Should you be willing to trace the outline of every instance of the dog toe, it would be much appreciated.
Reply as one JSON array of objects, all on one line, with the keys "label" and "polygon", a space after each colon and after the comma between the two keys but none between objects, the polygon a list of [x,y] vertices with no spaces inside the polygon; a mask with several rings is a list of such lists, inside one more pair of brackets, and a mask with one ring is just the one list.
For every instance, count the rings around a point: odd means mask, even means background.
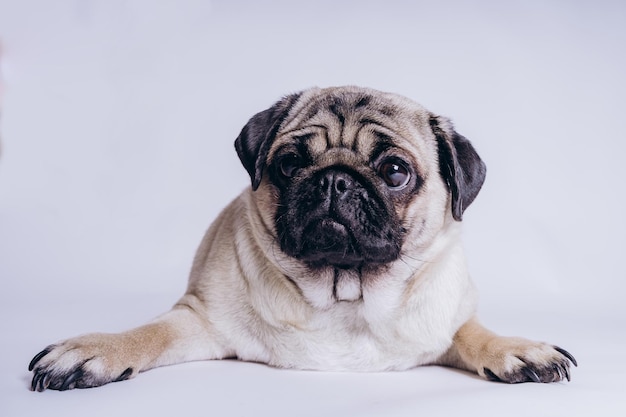
[{"label": "dog toe", "polygon": [[116,342],[115,336],[94,334],[73,339],[54,345],[49,346],[33,357],[28,368],[33,374],[30,389],[39,392],[49,389],[63,391],[78,388],[88,388],[100,386],[112,382],[122,381],[132,377],[136,368],[131,366],[128,360],[124,358],[123,352]]},{"label": "dog toe", "polygon": [[489,380],[498,382],[515,383],[533,382],[540,383],[558,382],[564,380],[571,381],[570,364],[578,365],[573,355],[563,349],[542,343],[532,342],[522,339],[510,339],[500,338],[489,348],[488,363],[482,369],[482,374]]}]

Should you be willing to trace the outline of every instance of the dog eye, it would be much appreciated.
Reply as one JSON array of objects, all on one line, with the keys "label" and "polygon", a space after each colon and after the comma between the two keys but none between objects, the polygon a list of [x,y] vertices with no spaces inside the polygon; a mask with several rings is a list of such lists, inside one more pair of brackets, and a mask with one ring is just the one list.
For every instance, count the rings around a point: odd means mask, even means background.
[{"label": "dog eye", "polygon": [[280,172],[283,176],[287,178],[291,178],[295,173],[295,171],[301,167],[300,159],[297,155],[293,154],[288,154],[280,159],[278,164]]},{"label": "dog eye", "polygon": [[410,173],[407,167],[402,162],[395,160],[391,160],[382,163],[379,168],[378,172],[380,176],[390,188],[398,188],[403,187],[407,185],[410,179]]}]

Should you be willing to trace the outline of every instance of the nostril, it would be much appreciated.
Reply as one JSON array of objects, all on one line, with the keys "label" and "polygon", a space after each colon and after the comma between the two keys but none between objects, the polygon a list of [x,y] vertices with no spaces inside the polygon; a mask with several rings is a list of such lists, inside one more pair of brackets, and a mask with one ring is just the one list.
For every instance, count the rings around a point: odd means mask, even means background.
[{"label": "nostril", "polygon": [[322,175],[318,180],[318,190],[321,198],[334,198],[347,195],[355,186],[355,181],[350,174],[335,170],[329,170]]},{"label": "nostril", "polygon": [[347,190],[348,186],[348,185],[345,179],[340,177],[337,177],[335,181],[335,190],[340,193],[344,193]]}]

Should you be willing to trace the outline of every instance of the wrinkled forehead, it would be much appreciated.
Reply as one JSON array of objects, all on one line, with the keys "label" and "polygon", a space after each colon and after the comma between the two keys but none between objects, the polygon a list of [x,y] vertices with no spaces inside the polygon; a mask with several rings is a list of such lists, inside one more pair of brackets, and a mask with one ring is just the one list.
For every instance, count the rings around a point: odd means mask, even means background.
[{"label": "wrinkled forehead", "polygon": [[429,123],[430,113],[420,105],[402,96],[362,88],[340,87],[342,88],[314,89],[305,91],[294,105],[282,124],[272,147],[275,150],[296,142],[306,142],[308,151],[314,154],[322,153],[331,148],[347,148],[366,157],[376,153],[381,146],[404,148],[407,152],[419,155],[432,151],[427,139],[431,139]]}]

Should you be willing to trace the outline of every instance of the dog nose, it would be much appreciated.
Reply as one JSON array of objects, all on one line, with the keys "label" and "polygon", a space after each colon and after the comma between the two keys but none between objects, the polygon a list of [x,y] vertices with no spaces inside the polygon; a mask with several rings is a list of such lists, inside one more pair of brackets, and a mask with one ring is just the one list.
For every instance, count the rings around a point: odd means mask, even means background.
[{"label": "dog nose", "polygon": [[324,199],[333,198],[340,198],[355,188],[355,180],[348,172],[333,169],[325,172],[319,180],[319,189],[321,194]]}]

